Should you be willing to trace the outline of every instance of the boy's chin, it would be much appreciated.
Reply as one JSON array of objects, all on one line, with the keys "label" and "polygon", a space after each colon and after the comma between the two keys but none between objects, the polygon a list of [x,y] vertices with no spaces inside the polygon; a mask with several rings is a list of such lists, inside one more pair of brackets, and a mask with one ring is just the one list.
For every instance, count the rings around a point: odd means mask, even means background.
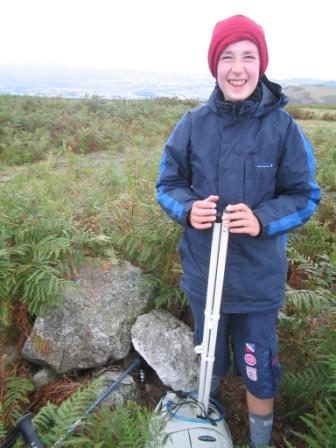
[{"label": "boy's chin", "polygon": [[233,103],[237,103],[238,101],[242,101],[249,97],[253,92],[254,91],[249,88],[248,90],[245,85],[243,88],[238,90],[238,89],[233,90],[231,89],[226,89],[223,92],[224,97],[226,101],[230,101]]},{"label": "boy's chin", "polygon": [[235,102],[237,102],[242,101],[246,99],[252,94],[255,89],[255,88],[248,84],[245,85],[241,87],[233,87],[230,85],[226,85],[223,89],[220,85],[220,87],[223,93],[223,95],[226,101]]}]

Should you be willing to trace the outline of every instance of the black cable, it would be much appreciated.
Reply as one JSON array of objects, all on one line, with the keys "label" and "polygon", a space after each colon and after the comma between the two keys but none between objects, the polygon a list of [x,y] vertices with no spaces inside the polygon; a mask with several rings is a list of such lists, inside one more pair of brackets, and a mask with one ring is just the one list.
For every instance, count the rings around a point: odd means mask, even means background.
[{"label": "black cable", "polygon": [[[162,411],[166,413],[167,422],[170,421],[173,417],[180,418],[178,415],[179,410],[184,406],[191,406],[199,410],[200,417],[197,417],[197,419],[204,420],[208,420],[213,426],[217,426],[216,422],[219,419],[213,419],[211,416],[212,410],[211,405],[206,411],[204,404],[199,403],[197,399],[191,395],[178,391],[176,394],[180,401],[176,402],[170,400],[165,406],[161,406]],[[218,407],[218,411],[220,411],[220,419],[224,418],[224,412]]]}]

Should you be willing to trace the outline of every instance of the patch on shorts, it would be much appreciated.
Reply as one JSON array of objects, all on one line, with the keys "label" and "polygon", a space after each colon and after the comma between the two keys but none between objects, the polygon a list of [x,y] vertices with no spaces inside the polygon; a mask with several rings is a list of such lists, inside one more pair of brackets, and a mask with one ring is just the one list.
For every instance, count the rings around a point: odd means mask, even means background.
[{"label": "patch on shorts", "polygon": [[246,343],[245,346],[245,353],[255,353],[255,344],[251,343]]},{"label": "patch on shorts", "polygon": [[248,378],[252,381],[257,381],[257,369],[249,366],[246,366],[246,373]]},{"label": "patch on shorts", "polygon": [[244,359],[247,365],[252,366],[256,365],[257,361],[255,357],[255,356],[251,355],[253,354],[247,353],[249,354],[245,354]]}]

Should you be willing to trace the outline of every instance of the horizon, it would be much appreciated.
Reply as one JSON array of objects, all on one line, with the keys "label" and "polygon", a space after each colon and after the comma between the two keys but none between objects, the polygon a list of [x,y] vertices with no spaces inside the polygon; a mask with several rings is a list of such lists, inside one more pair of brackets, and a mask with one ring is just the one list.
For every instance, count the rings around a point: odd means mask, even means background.
[{"label": "horizon", "polygon": [[[132,100],[151,99],[164,97],[171,98],[206,100],[208,99],[215,85],[215,79],[209,74],[187,74],[106,67],[102,68],[81,66],[72,67],[62,64],[32,64],[28,66],[21,64],[0,64],[0,95],[20,95],[45,97],[83,98],[96,96],[107,99],[127,99]],[[289,78],[285,79],[269,79],[280,84],[285,94],[300,102],[306,103],[310,101],[316,103],[334,104],[336,80],[316,78]]]},{"label": "horizon", "polygon": [[[215,82],[215,80],[210,73],[198,72],[191,72],[185,73],[170,71],[143,69],[119,67],[107,66],[91,66],[83,64],[84,65],[74,65],[62,63],[58,63],[46,64],[41,62],[35,63],[33,62],[28,64],[19,62],[5,63],[0,62],[0,71],[5,68],[16,68],[22,70],[26,76],[28,71],[37,69],[51,71],[57,69],[67,72],[74,72],[89,71],[97,73],[110,72],[108,73],[117,72],[123,72],[147,74],[168,75],[184,78],[190,76],[197,76],[207,78],[211,81]],[[276,78],[268,76],[266,72],[266,76],[271,80],[286,81],[292,80],[293,81],[306,80],[328,82],[336,82],[336,78],[305,76],[295,76],[283,78]]]}]

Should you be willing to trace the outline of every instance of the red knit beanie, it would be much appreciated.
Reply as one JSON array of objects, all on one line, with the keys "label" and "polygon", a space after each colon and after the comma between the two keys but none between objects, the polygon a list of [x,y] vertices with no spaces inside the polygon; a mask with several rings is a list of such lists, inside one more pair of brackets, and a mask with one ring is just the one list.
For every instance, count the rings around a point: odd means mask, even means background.
[{"label": "red knit beanie", "polygon": [[227,46],[235,42],[243,40],[250,40],[258,47],[260,62],[260,77],[265,73],[268,63],[268,51],[264,32],[261,26],[247,17],[242,15],[235,15],[217,23],[214,29],[208,52],[208,64],[212,75],[216,78],[217,76],[217,69],[219,58],[222,53]]}]

